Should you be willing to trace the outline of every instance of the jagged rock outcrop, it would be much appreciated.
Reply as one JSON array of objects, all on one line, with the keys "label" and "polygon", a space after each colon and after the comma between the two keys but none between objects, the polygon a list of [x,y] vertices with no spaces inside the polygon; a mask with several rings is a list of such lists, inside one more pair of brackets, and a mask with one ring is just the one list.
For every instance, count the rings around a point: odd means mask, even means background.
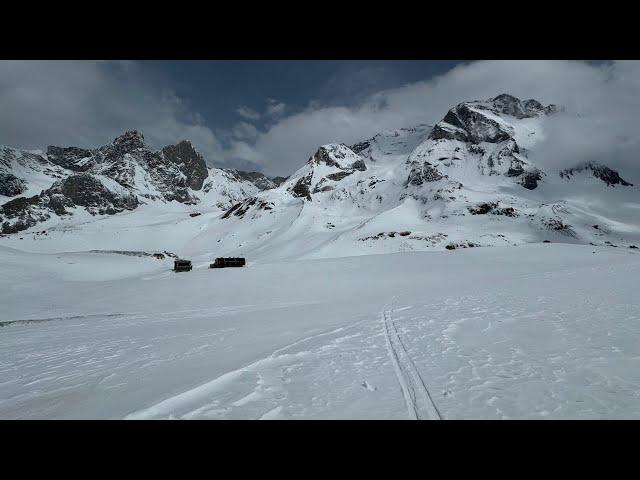
[{"label": "jagged rock outcrop", "polygon": [[542,178],[542,172],[537,169],[532,170],[522,174],[519,183],[521,185],[525,188],[529,190],[533,190],[537,188],[539,182]]},{"label": "jagged rock outcrop", "polygon": [[511,132],[507,131],[505,126],[500,124],[494,120],[487,117],[473,108],[468,104],[460,104],[448,112],[442,121],[435,125],[430,138],[436,140],[440,139],[455,140],[477,144],[483,142],[496,143],[507,140],[511,137]]},{"label": "jagged rock outcrop", "polygon": [[110,190],[104,183],[91,174],[84,173],[70,176],[56,184],[46,191],[49,196],[60,194],[70,201],[70,205],[84,207],[92,214],[114,214],[126,210],[134,210],[139,204],[137,197],[122,189],[118,192],[112,184]]},{"label": "jagged rock outcrop", "polygon": [[38,179],[38,185],[49,186],[55,181],[68,175],[71,172],[49,162],[42,154],[17,149],[5,146],[0,146],[0,196],[13,197],[24,194],[32,185],[34,179]]},{"label": "jagged rock outcrop", "polygon": [[563,170],[559,173],[561,178],[569,179],[578,172],[590,172],[595,177],[603,181],[609,186],[621,185],[622,186],[633,186],[633,184],[621,178],[618,172],[604,165],[593,162],[587,162],[572,168]]},{"label": "jagged rock outcrop", "polygon": [[310,201],[312,200],[310,192],[311,181],[313,176],[311,173],[305,176],[300,178],[297,181],[290,190],[293,196],[303,198]]},{"label": "jagged rock outcrop", "polygon": [[429,162],[426,161],[421,164],[414,164],[411,169],[407,181],[407,185],[419,186],[426,182],[435,182],[445,177]]},{"label": "jagged rock outcrop", "polygon": [[319,147],[315,154],[309,159],[306,165],[292,176],[296,181],[286,180],[287,190],[292,196],[312,201],[313,194],[330,192],[334,190],[337,183],[351,176],[356,172],[365,172],[367,168],[365,160],[347,146],[343,144],[328,144]]},{"label": "jagged rock outcrop", "polygon": [[274,183],[276,187],[278,187],[284,183],[289,177],[290,176],[276,176],[271,179]]},{"label": "jagged rock outcrop", "polygon": [[27,188],[24,181],[12,174],[8,173],[0,173],[0,195],[11,197],[18,195],[24,192]]},{"label": "jagged rock outcrop", "polygon": [[[47,157],[52,163],[75,172],[88,172],[105,176],[113,179],[123,187],[138,190],[141,195],[149,199],[160,198],[166,201],[175,201],[194,205],[198,200],[189,190],[200,190],[208,175],[208,171],[205,160],[188,141],[182,141],[175,145],[169,145],[158,151],[151,151],[146,147],[142,133],[134,130],[126,132],[115,139],[111,144],[92,150],[75,147],[64,147],[48,146]],[[148,177],[145,188],[136,184],[136,176],[142,170]]]},{"label": "jagged rock outcrop", "polygon": [[513,132],[507,124],[483,114],[483,110],[499,115],[508,115],[519,119],[555,113],[557,109],[554,104],[544,108],[538,101],[532,99],[522,102],[517,98],[508,94],[502,94],[487,101],[464,102],[449,110],[442,121],[436,124],[431,134],[432,140],[441,139],[458,140],[475,144],[483,142],[498,143],[513,138]]},{"label": "jagged rock outcrop", "polygon": [[78,174],[74,174],[53,184],[50,188],[45,190],[38,195],[30,197],[19,197],[0,206],[0,218],[3,222],[0,226],[0,233],[13,233],[24,230],[49,219],[53,214],[63,216],[73,214],[68,210],[77,207],[82,207],[93,215],[115,214],[127,210],[134,210],[138,205],[138,198],[123,189],[113,185],[108,188],[104,183],[107,179],[100,180],[91,174],[83,172]]},{"label": "jagged rock outcrop", "polygon": [[56,215],[65,216],[78,206],[95,215],[108,215],[136,208],[140,203],[177,201],[191,206],[205,200],[208,206],[216,206],[224,211],[234,203],[256,193],[258,189],[254,183],[215,168],[208,168],[202,155],[198,153],[190,142],[184,141],[154,151],[146,147],[142,133],[132,130],[117,137],[112,143],[95,149],[49,146],[45,155],[0,146],[0,195],[9,197],[27,194],[27,198],[16,198],[0,212],[0,223],[4,232],[21,231]]},{"label": "jagged rock outcrop", "polygon": [[309,163],[317,165],[323,164],[330,167],[334,167],[343,170],[354,170],[365,171],[366,167],[364,160],[360,157],[352,150],[344,144],[327,144],[319,148],[313,156],[309,159]]},{"label": "jagged rock outcrop", "polygon": [[261,190],[266,190],[278,187],[281,184],[285,181],[287,177],[277,177],[271,178],[260,172],[250,172],[233,169],[224,169],[238,179],[248,181],[252,183]]},{"label": "jagged rock outcrop", "polygon": [[204,182],[208,175],[208,170],[203,156],[196,151],[190,142],[185,140],[175,145],[170,145],[163,148],[162,153],[167,160],[176,165],[180,172],[184,174],[187,180],[187,185],[194,190],[200,190]]}]

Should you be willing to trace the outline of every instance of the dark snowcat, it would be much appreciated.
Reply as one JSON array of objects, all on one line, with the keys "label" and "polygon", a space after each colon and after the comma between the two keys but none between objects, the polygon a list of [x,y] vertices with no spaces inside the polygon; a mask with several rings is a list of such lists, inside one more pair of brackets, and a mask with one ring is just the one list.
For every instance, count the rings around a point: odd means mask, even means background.
[{"label": "dark snowcat", "polygon": [[246,263],[245,258],[236,257],[232,258],[231,257],[227,258],[216,258],[214,262],[210,264],[210,268],[215,268],[236,267],[243,267]]},{"label": "dark snowcat", "polygon": [[188,260],[178,259],[174,261],[174,272],[191,271],[192,269],[192,262]]}]

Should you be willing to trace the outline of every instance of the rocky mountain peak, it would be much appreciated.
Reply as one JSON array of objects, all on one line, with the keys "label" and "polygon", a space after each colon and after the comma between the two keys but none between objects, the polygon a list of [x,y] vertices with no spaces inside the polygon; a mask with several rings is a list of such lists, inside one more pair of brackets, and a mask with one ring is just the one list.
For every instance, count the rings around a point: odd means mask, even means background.
[{"label": "rocky mountain peak", "polygon": [[136,149],[145,148],[144,137],[142,133],[136,130],[132,130],[126,132],[118,137],[113,141],[113,145],[126,149],[127,151]]},{"label": "rocky mountain peak", "polygon": [[186,176],[187,180],[188,186],[195,190],[200,190],[204,182],[208,175],[208,171],[205,160],[201,154],[197,152],[193,146],[189,141],[183,140],[177,144],[167,146],[162,149],[162,153],[167,160],[176,165],[181,172]]},{"label": "rocky mountain peak", "polygon": [[511,138],[511,132],[504,126],[493,119],[488,117],[482,112],[482,108],[478,108],[472,103],[462,103],[447,112],[443,120],[434,126],[429,138],[436,140],[440,139],[455,140],[476,144],[483,142],[498,143],[507,140]]},{"label": "rocky mountain peak", "polygon": [[248,181],[255,185],[259,190],[266,190],[275,188],[281,184],[287,178],[281,177],[270,178],[263,173],[254,171],[250,172],[233,169],[222,169],[230,174],[239,181]]},{"label": "rocky mountain peak", "polygon": [[634,185],[620,177],[619,172],[597,162],[586,162],[571,168],[562,170],[560,173],[561,178],[569,179],[577,173],[587,171],[594,177],[603,181],[608,186],[612,187],[616,185],[627,186],[632,186]]},{"label": "rocky mountain peak", "polygon": [[512,116],[519,119],[524,118],[531,115],[526,109],[521,101],[517,98],[509,94],[504,93],[497,96],[491,100],[495,111]]},{"label": "rocky mountain peak", "polygon": [[319,165],[323,164],[331,167],[335,167],[342,170],[347,169],[366,170],[366,166],[362,158],[347,146],[343,144],[327,144],[320,147],[309,161],[309,163]]}]

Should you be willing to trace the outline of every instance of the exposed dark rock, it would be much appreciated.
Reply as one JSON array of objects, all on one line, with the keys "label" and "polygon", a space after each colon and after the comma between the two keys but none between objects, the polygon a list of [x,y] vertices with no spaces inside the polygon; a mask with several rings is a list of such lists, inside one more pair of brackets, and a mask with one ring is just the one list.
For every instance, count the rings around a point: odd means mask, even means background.
[{"label": "exposed dark rock", "polygon": [[234,205],[230,208],[223,214],[221,218],[226,219],[228,218],[242,206],[242,202],[241,202]]},{"label": "exposed dark rock", "polygon": [[524,164],[520,159],[512,158],[510,166],[508,170],[505,174],[505,176],[510,177],[516,177],[521,175],[525,172],[524,168]]},{"label": "exposed dark rock", "polygon": [[130,210],[135,209],[138,205],[137,197],[130,194],[118,195],[105,187],[100,181],[90,174],[76,174],[68,177],[60,182],[53,185],[50,189],[45,191],[51,197],[55,198],[54,195],[60,193],[67,199],[71,201],[73,205],[87,207],[92,214],[96,213],[103,214],[113,214],[125,210]]},{"label": "exposed dark rock", "polygon": [[454,250],[458,248],[470,248],[479,247],[480,245],[473,242],[465,241],[461,241],[463,242],[451,243],[449,244],[444,247],[448,250]]},{"label": "exposed dark rock", "polygon": [[[331,156],[329,151],[326,147],[322,146],[316,152],[310,160],[317,164],[324,163],[328,166],[334,166],[339,168],[340,166]],[[340,158],[341,152],[335,152],[334,155]],[[341,157],[344,158],[344,155]]]},{"label": "exposed dark rock", "polygon": [[492,99],[494,108],[497,112],[513,116],[520,119],[532,116],[527,110],[519,99],[509,94],[502,94]]},{"label": "exposed dark rock", "polygon": [[27,208],[31,205],[37,205],[39,201],[39,196],[35,196],[31,197],[20,197],[9,201],[0,206],[0,213],[1,213],[8,217],[14,217],[26,208]]},{"label": "exposed dark rock", "polygon": [[189,141],[182,141],[175,145],[170,145],[163,148],[162,152],[166,159],[176,165],[179,169],[187,178],[187,185],[194,190],[200,190],[204,182],[208,175],[208,170],[203,156],[197,152]]},{"label": "exposed dark rock", "polygon": [[468,211],[473,215],[483,215],[488,213],[497,207],[497,203],[481,203],[474,207],[468,207]]},{"label": "exposed dark rock", "polygon": [[542,220],[542,225],[546,228],[550,230],[556,231],[571,237],[576,237],[576,234],[571,225],[565,224],[563,220],[559,218],[548,218]]},{"label": "exposed dark rock", "polygon": [[414,185],[419,186],[426,182],[432,182],[440,180],[445,177],[439,172],[439,170],[430,163],[426,161],[421,165],[417,164],[411,168],[407,181],[407,185]]},{"label": "exposed dark rock", "polygon": [[113,145],[123,152],[128,152],[145,147],[144,142],[144,137],[141,132],[135,130],[131,130],[126,132],[118,137],[114,140]]},{"label": "exposed dark rock", "polygon": [[187,140],[174,145],[170,145],[157,152],[152,152],[145,147],[143,134],[135,130],[126,132],[111,143],[97,149],[91,150],[74,147],[48,147],[47,154],[50,162],[76,172],[86,172],[103,175],[113,179],[125,188],[134,189],[136,180],[136,165],[145,169],[149,175],[153,184],[161,194],[163,199],[169,201],[175,200],[187,204],[197,203],[197,199],[190,193],[189,189],[200,190],[209,173],[203,158]]},{"label": "exposed dark rock", "polygon": [[[501,125],[481,113],[474,110],[467,104],[463,103],[450,110],[441,122],[436,125],[428,138],[437,139],[452,139],[477,144],[483,142],[496,143],[508,140],[511,136],[510,132],[506,131]],[[446,126],[448,125],[453,126],[453,129]]]},{"label": "exposed dark rock", "polygon": [[55,183],[48,189],[33,197],[20,197],[4,204],[0,208],[0,215],[4,220],[1,233],[13,233],[32,227],[37,223],[49,219],[53,213],[59,216],[69,215],[67,209],[79,206],[84,207],[90,214],[114,214],[122,211],[135,209],[138,205],[137,197],[127,193],[117,194],[107,189],[98,179],[87,173],[73,175]]},{"label": "exposed dark rock", "polygon": [[272,179],[260,172],[250,172],[233,169],[226,169],[224,170],[233,175],[236,179],[241,180],[248,181],[252,183],[261,190],[266,190],[275,188],[287,179],[284,177],[274,177],[279,180]]},{"label": "exposed dark rock", "polygon": [[90,161],[94,155],[94,152],[90,150],[74,147],[65,147],[49,146],[47,150],[47,158],[52,163],[76,172],[83,172],[89,170],[94,164],[94,162]]},{"label": "exposed dark rock", "polygon": [[350,147],[351,150],[355,153],[359,153],[365,150],[370,147],[370,143],[369,141],[365,141],[363,142],[357,143]]},{"label": "exposed dark rock", "polygon": [[491,212],[491,213],[495,215],[499,215],[511,217],[517,217],[518,215],[517,211],[512,207],[505,207],[503,208],[496,209]]},{"label": "exposed dark rock", "polygon": [[271,202],[267,202],[256,197],[251,197],[241,202],[234,205],[228,210],[223,214],[221,218],[226,219],[233,215],[241,218],[253,207],[258,210],[271,210],[275,205]]},{"label": "exposed dark rock", "polygon": [[563,110],[554,105],[555,104],[551,104],[544,108],[544,113],[547,115],[551,115],[557,113],[557,112]]},{"label": "exposed dark rock", "polygon": [[27,190],[25,183],[19,178],[12,174],[8,173],[4,173],[0,172],[0,195],[11,197],[18,195],[22,193]]},{"label": "exposed dark rock", "polygon": [[289,177],[287,176],[279,176],[271,178],[271,179],[277,187],[284,183]]},{"label": "exposed dark rock", "polygon": [[310,188],[312,176],[311,173],[304,177],[301,177],[291,189],[292,196],[305,198],[310,201],[312,200],[310,192]]},{"label": "exposed dark rock", "polygon": [[598,163],[592,162],[588,162],[581,165],[568,169],[563,170],[560,172],[560,176],[567,179],[571,178],[575,173],[587,170],[591,172],[593,176],[603,181],[609,186],[621,185],[624,186],[634,186],[630,183],[621,178],[618,172],[608,167]]},{"label": "exposed dark rock", "polygon": [[365,171],[367,168],[364,162],[365,161],[361,159],[356,161],[350,167],[353,168],[353,169],[361,171]]},{"label": "exposed dark rock", "polygon": [[523,106],[526,111],[530,114],[537,114],[544,113],[545,109],[545,108],[541,103],[534,99],[528,99],[523,102]]},{"label": "exposed dark rock", "polygon": [[354,173],[354,170],[344,170],[346,171],[342,171],[327,175],[326,178],[333,181],[339,181],[348,176]]},{"label": "exposed dark rock", "polygon": [[542,178],[542,173],[538,170],[533,170],[527,172],[523,174],[521,179],[519,183],[525,188],[529,190],[533,190],[538,187],[538,183]]}]

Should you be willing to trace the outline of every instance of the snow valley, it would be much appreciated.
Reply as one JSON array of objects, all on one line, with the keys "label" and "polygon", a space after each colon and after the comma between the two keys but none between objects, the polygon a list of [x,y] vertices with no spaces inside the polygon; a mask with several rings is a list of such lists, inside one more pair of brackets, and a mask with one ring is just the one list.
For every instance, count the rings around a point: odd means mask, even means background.
[{"label": "snow valley", "polygon": [[[94,149],[49,146],[45,152],[0,147],[0,359],[0,418],[638,418],[640,304],[632,288],[640,267],[640,197],[634,172],[616,171],[605,158],[554,168],[537,154],[556,116],[568,116],[561,107],[501,94],[491,99],[464,102],[450,109],[437,124],[386,131],[352,145],[324,144],[290,177],[270,178],[262,174],[210,167],[188,141],[151,151],[139,131],[126,132],[110,144]],[[222,255],[247,257],[245,268],[209,270],[209,262]],[[180,274],[170,271],[174,256],[193,260],[194,271]]]}]

